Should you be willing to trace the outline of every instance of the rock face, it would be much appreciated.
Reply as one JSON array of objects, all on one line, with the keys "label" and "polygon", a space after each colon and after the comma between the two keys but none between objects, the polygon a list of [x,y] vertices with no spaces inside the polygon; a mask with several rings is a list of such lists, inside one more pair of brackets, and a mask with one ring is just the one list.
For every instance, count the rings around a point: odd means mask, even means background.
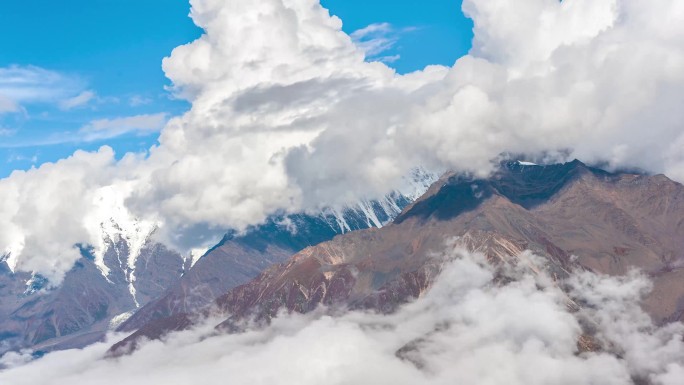
[{"label": "rock face", "polygon": [[[252,281],[228,291],[214,302],[217,308],[229,317],[219,326],[230,329],[234,320],[249,317],[268,320],[282,309],[306,313],[321,304],[335,306],[371,308],[390,312],[398,305],[425,292],[440,272],[442,259],[436,256],[445,250],[446,242],[485,253],[492,263],[518,257],[523,250],[530,250],[544,257],[552,275],[564,276],[570,268],[578,267],[613,275],[622,275],[632,268],[642,269],[654,279],[654,289],[643,305],[657,322],[683,320],[684,310],[684,187],[662,175],[652,176],[625,173],[609,173],[575,161],[546,167],[515,162],[503,164],[500,170],[489,178],[481,179],[459,175],[446,175],[434,184],[425,195],[409,206],[388,226],[352,232],[303,250],[281,264],[273,265]],[[169,330],[180,330],[191,324],[192,314],[177,314],[170,318],[149,323],[113,348],[114,352],[122,352],[140,337],[157,337]]]},{"label": "rock face", "polygon": [[[42,351],[84,346],[98,340],[120,320],[136,309],[139,304],[144,304],[151,298],[156,297],[183,273],[183,260],[180,255],[155,242],[145,242],[130,267],[127,262],[131,252],[127,239],[117,238],[111,240],[100,264],[87,250],[83,250],[83,256],[66,275],[61,285],[56,288],[50,288],[46,280],[37,275],[11,271],[4,260],[0,262],[0,353],[26,348]],[[102,271],[103,264],[109,272],[105,275]]]}]

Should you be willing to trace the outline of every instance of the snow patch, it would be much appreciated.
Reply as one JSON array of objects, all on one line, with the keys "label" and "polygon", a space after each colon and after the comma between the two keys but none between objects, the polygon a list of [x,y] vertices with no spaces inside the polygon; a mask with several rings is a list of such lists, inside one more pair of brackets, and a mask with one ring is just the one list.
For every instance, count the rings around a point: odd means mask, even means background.
[{"label": "snow patch", "polygon": [[128,288],[135,305],[136,308],[140,308],[140,304],[137,300],[136,292],[137,293],[136,289],[133,283],[136,277],[132,274],[130,274],[128,280]]},{"label": "snow patch", "polygon": [[400,206],[397,203],[393,195],[388,195],[383,199],[378,202],[386,213],[391,213],[390,218],[393,218],[400,214],[402,210]]},{"label": "snow patch", "polygon": [[334,208],[329,208],[330,212],[336,221],[341,233],[343,234],[346,232],[350,232],[351,228],[344,217],[344,212],[345,211]]},{"label": "snow patch", "polygon": [[110,321],[108,327],[109,330],[114,330],[117,328],[133,315],[134,314],[133,310],[128,312],[122,313],[113,317]]},{"label": "snow patch", "polygon": [[367,226],[370,227],[374,226],[379,228],[383,226],[383,223],[378,219],[371,202],[365,201],[359,201],[358,206],[366,220]]},{"label": "snow patch", "polygon": [[190,267],[192,267],[206,254],[209,249],[210,248],[205,247],[203,248],[197,248],[193,249],[190,251],[191,263]]}]

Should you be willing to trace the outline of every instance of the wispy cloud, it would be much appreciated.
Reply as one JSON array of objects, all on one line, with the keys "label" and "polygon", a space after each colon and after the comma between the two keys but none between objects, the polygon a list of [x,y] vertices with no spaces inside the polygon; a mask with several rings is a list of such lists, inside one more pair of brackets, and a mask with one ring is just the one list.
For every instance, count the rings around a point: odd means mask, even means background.
[{"label": "wispy cloud", "polygon": [[133,107],[138,107],[138,106],[150,104],[152,101],[152,99],[139,95],[133,95],[129,100],[129,105]]},{"label": "wispy cloud", "polygon": [[14,65],[7,67],[0,67],[0,113],[17,112],[25,111],[24,106],[34,104],[52,105],[64,111],[68,111],[95,103],[99,104],[112,103],[118,103],[119,99],[115,97],[101,97],[93,90],[87,88],[87,83],[77,76],[33,66],[22,66]]},{"label": "wispy cloud", "polygon": [[20,107],[17,103],[10,99],[0,94],[0,115],[10,112],[16,112],[20,111]]},{"label": "wispy cloud", "polygon": [[38,138],[17,138],[11,141],[0,141],[0,149],[17,149],[33,147],[38,147],[58,145],[68,143],[78,143],[84,141],[80,139],[72,132],[57,132]]},{"label": "wispy cloud", "polygon": [[[0,147],[5,149],[50,146],[65,144],[69,143],[74,144],[104,140],[113,138],[128,134],[132,134],[142,136],[158,132],[164,127],[169,117],[167,113],[156,113],[122,117],[97,119],[91,121],[77,130],[56,131],[44,136],[15,138],[16,140],[8,141],[0,141]],[[0,129],[0,137],[7,137],[14,136],[17,130],[5,129]]]},{"label": "wispy cloud", "polygon": [[30,156],[23,155],[19,154],[12,154],[8,157],[7,161],[8,163],[21,162],[29,162],[35,165],[38,161],[38,154],[34,154]]},{"label": "wispy cloud", "polygon": [[0,68],[0,98],[10,101],[16,105],[27,103],[58,103],[82,92],[83,82],[78,78],[53,71],[34,66],[14,66],[4,67]]},{"label": "wispy cloud", "polygon": [[388,63],[394,62],[400,59],[400,55],[382,55],[395,47],[396,44],[403,33],[414,31],[416,28],[406,28],[398,29],[388,23],[374,23],[355,31],[350,35],[355,44],[364,51],[368,59],[372,60],[381,61]]},{"label": "wispy cloud", "polygon": [[60,109],[65,110],[70,110],[76,108],[85,106],[96,98],[96,93],[90,90],[86,90],[75,96],[64,100],[59,103]]},{"label": "wispy cloud", "polygon": [[139,135],[143,135],[160,131],[168,119],[167,113],[158,113],[156,114],[147,114],[109,119],[100,119],[92,121],[80,129],[79,132],[83,141],[90,141],[106,139],[115,137],[130,133],[134,133]]},{"label": "wispy cloud", "polygon": [[16,132],[16,130],[5,128],[0,127],[0,137],[6,137],[13,136]]}]

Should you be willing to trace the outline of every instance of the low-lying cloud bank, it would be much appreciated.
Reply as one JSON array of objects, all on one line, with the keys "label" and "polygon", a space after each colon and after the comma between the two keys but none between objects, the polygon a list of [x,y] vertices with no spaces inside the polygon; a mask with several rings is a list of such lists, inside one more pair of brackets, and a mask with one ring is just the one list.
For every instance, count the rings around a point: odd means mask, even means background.
[{"label": "low-lying cloud bank", "polygon": [[[0,373],[0,382],[11,384],[135,384],[143,381],[148,384],[368,384],[509,384],[630,384],[634,382],[667,385],[680,385],[684,377],[684,325],[678,323],[656,328],[638,305],[639,298],[649,289],[649,281],[637,272],[618,279],[579,271],[563,282],[566,292],[560,290],[547,275],[533,273],[529,263],[541,266],[543,260],[525,252],[518,266],[494,268],[480,255],[457,250],[430,291],[414,302],[403,306],[394,314],[386,315],[356,311],[333,317],[320,312],[307,315],[281,315],[269,327],[232,335],[212,335],[211,322],[195,330],[173,334],[164,342],[150,341],[134,354],[117,359],[101,359],[110,344],[98,344],[85,349],[53,353],[23,366],[19,354],[7,354],[0,363],[18,366]],[[582,352],[578,348],[578,341],[587,346],[586,334],[592,335],[594,345],[602,345],[604,350]]]},{"label": "low-lying cloud bank", "polygon": [[158,235],[173,244],[173,235],[198,225],[222,229],[243,227],[259,222],[275,211],[304,210],[387,193],[412,166],[488,173],[494,159],[504,152],[523,153],[553,161],[576,157],[586,162],[605,162],[610,168],[637,167],[684,181],[684,109],[680,108],[684,85],[684,4],[678,0],[562,0],[464,0],[463,11],[474,20],[473,49],[451,67],[435,66],[402,76],[382,62],[365,62],[365,51],[341,30],[342,23],[315,0],[192,0],[192,19],[206,31],[198,40],[175,49],[162,63],[177,95],[193,103],[190,112],[170,120],[160,134],[159,144],[143,155],[130,155],[118,162],[108,147],[94,153],[78,153],[69,159],[0,180],[0,251],[10,252],[13,269],[37,269],[55,283],[79,256],[74,243],[98,244],[98,229],[90,224],[108,220],[100,198],[102,189],[120,191],[132,216],[164,225]]}]

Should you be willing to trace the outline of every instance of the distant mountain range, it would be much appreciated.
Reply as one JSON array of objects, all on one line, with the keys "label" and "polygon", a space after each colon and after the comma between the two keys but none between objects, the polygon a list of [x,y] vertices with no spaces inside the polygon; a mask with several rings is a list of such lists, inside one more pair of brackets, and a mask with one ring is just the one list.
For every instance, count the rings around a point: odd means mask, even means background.
[{"label": "distant mountain range", "polygon": [[[447,172],[419,198],[405,207],[392,223],[381,228],[369,227],[331,237],[337,233],[326,230],[326,221],[320,218],[296,217],[292,220],[302,232],[289,235],[281,230],[277,221],[271,222],[250,237],[228,236],[158,300],[151,302],[121,326],[120,330],[136,331],[111,349],[112,354],[123,354],[135,347],[140,338],[158,338],[171,331],[186,329],[207,315],[224,314],[224,321],[217,326],[218,330],[235,331],[246,317],[267,322],[281,310],[306,313],[320,306],[372,309],[389,313],[399,305],[424,294],[440,273],[444,262],[439,256],[447,247],[461,247],[484,253],[492,264],[500,264],[519,258],[526,249],[545,258],[542,264],[528,261],[533,269],[543,269],[560,281],[576,268],[612,275],[623,275],[633,268],[640,268],[652,278],[654,287],[643,306],[657,323],[684,320],[684,187],[662,175],[653,176],[630,173],[611,173],[574,161],[569,163],[541,166],[526,162],[504,162],[496,173],[485,179]],[[249,280],[250,273],[266,268],[256,278]]]},{"label": "distant mountain range", "polygon": [[306,313],[321,305],[392,312],[397,306],[425,294],[443,269],[444,261],[438,256],[448,247],[460,247],[484,253],[492,264],[504,264],[519,258],[526,249],[543,257],[544,262],[533,269],[544,270],[560,281],[576,268],[614,275],[623,275],[635,267],[652,277],[654,288],[642,305],[658,324],[684,320],[684,186],[665,177],[626,172],[612,173],[577,162],[541,166],[529,162],[507,161],[487,179],[465,174],[446,173],[440,177],[418,169],[409,179],[405,187],[378,201],[363,201],[342,209],[326,209],[321,212],[273,216],[262,224],[242,232],[228,231],[221,241],[198,258],[188,258],[153,240],[154,227],[139,223],[117,223],[116,219],[102,224],[104,252],[94,256],[92,247],[82,246],[82,256],[58,287],[54,288],[39,274],[16,272],[0,257],[0,353],[31,348],[37,355],[47,351],[86,346],[103,338],[110,329],[133,334],[111,348],[114,355],[129,352],[141,337],[156,339],[172,331],[185,329],[207,316],[224,315],[218,330],[235,331],[246,318],[267,322],[281,310]]}]

